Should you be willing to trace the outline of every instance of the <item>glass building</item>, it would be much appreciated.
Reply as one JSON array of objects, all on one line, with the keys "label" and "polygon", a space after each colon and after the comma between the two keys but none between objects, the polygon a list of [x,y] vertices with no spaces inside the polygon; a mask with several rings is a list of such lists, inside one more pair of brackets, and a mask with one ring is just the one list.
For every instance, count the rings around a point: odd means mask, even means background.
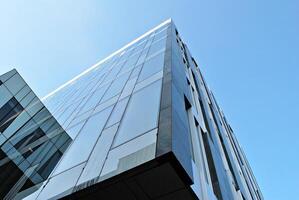
[{"label": "glass building", "polygon": [[46,96],[42,100],[51,113],[69,136],[71,143],[47,179],[39,183],[40,188],[24,199],[28,200],[61,199],[107,199],[140,200],[191,200],[195,199],[206,200],[262,200],[263,198],[246,158],[235,136],[222,111],[219,107],[212,93],[208,88],[198,65],[181,39],[176,27],[171,20],[167,20],[98,63]]},{"label": "glass building", "polygon": [[48,177],[71,141],[69,136],[45,107],[21,77],[15,69],[0,76],[0,199],[22,199],[38,189],[41,185]]}]

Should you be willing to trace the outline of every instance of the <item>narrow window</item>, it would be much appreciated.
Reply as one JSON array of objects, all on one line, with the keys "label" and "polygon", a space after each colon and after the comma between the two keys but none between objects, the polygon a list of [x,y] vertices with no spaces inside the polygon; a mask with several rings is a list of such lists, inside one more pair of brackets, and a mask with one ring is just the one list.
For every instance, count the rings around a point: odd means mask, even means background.
[{"label": "narrow window", "polygon": [[208,121],[204,107],[203,103],[201,99],[199,99],[200,107],[201,107],[202,115],[204,120],[205,126],[209,134],[210,132],[211,134]]},{"label": "narrow window", "polygon": [[223,199],[222,196],[219,183],[218,177],[217,175],[215,166],[214,161],[212,155],[211,149],[208,136],[207,137],[207,133],[202,132],[202,136],[204,144],[206,155],[207,158],[210,175],[210,176],[212,183],[214,194],[216,195],[217,199],[221,200]]},{"label": "narrow window", "polygon": [[[204,153],[204,147],[203,147],[201,142],[200,135],[201,137],[203,132],[199,125],[198,121],[194,118],[196,129],[198,136],[199,140],[201,156],[202,158],[202,162],[204,170],[204,175],[207,183],[209,183],[208,176],[208,171],[207,173],[208,167],[206,165],[206,157]],[[201,132],[199,135],[199,131]]]},{"label": "narrow window", "polygon": [[221,135],[219,135],[219,136],[221,143],[222,147],[224,151],[225,156],[228,163],[228,165],[233,177],[235,189],[238,190],[240,189],[237,182],[236,176],[233,170],[232,164],[228,155],[228,153],[226,147],[225,147],[223,139]]},{"label": "narrow window", "polygon": [[192,139],[191,132],[193,130],[191,126],[194,125],[191,122],[192,118],[191,117],[193,116],[191,108],[192,106],[188,99],[187,100],[186,96],[184,96],[185,108],[187,113],[189,128],[188,126],[189,131],[190,145],[190,149],[193,162],[194,160],[195,162],[194,155],[193,143]]},{"label": "narrow window", "polygon": [[199,91],[199,87],[197,83],[197,79],[196,79],[195,75],[191,69],[191,73],[195,84],[195,88],[196,87],[198,94],[200,90]]},{"label": "narrow window", "polygon": [[192,60],[196,67],[198,67],[198,65],[193,57],[192,56]]}]

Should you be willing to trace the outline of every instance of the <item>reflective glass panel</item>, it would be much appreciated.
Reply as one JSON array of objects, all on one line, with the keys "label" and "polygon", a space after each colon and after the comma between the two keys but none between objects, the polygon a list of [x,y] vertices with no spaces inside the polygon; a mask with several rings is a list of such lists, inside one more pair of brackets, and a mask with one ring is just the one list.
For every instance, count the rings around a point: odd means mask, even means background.
[{"label": "reflective glass panel", "polygon": [[0,88],[0,92],[1,96],[0,101],[0,107],[2,107],[12,96],[8,90],[4,85],[1,85]]},{"label": "reflective glass panel", "polygon": [[82,183],[98,176],[99,176],[105,160],[110,148],[112,144],[113,139],[118,127],[118,124],[115,124],[115,125],[108,128],[103,131],[95,146],[95,147],[88,161],[80,178],[77,184],[78,185]]},{"label": "reflective glass panel", "polygon": [[129,76],[129,73],[126,73],[115,80],[108,89],[108,90],[101,101],[102,102],[103,102],[118,94],[119,93],[120,93],[124,86]]},{"label": "reflective glass panel", "polygon": [[132,79],[127,82],[125,87],[124,88],[120,97],[120,99],[122,99],[130,95],[131,95],[132,92],[135,86],[136,80],[137,82],[137,77],[136,77]]},{"label": "reflective glass panel", "polygon": [[121,123],[120,128],[115,140],[114,145],[115,146],[119,145],[138,136],[139,135],[148,131],[156,127],[157,127],[158,116],[160,101],[161,85],[161,81],[158,81],[133,94],[129,103],[126,111]]},{"label": "reflective glass panel", "polygon": [[104,82],[108,82],[111,81],[116,77],[120,70],[123,65],[123,63],[118,63],[120,64],[115,65],[109,73],[104,80]]},{"label": "reflective glass panel", "polygon": [[153,43],[150,48],[149,51],[148,56],[150,56],[159,51],[160,50],[165,49],[166,47],[166,37],[162,39]]},{"label": "reflective glass panel", "polygon": [[[130,141],[111,150],[110,151],[104,167],[102,171],[101,176],[105,175],[112,172],[117,173],[138,165],[146,161],[154,158],[155,154],[155,149],[156,137],[157,129],[155,129],[134,139]],[[144,149],[144,153],[143,151],[139,156],[134,156],[134,153],[141,150],[142,149]],[[128,158],[130,159],[125,159]]]},{"label": "reflective glass panel", "polygon": [[71,145],[69,149],[66,152],[62,160],[59,165],[55,171],[55,175],[56,174],[65,170],[69,168],[86,160],[91,152],[92,149],[105,124],[108,117],[112,109],[112,107],[110,107],[98,113],[90,118],[86,123],[75,140]]},{"label": "reflective glass panel", "polygon": [[80,113],[84,113],[84,112],[93,108],[94,108],[101,99],[103,95],[107,89],[109,85],[104,85],[104,86],[94,92],[91,96],[87,101],[86,103],[80,112]]},{"label": "reflective glass panel", "polygon": [[108,127],[120,121],[121,118],[126,107],[127,103],[129,99],[130,98],[126,98],[118,102],[113,110],[113,111],[106,126],[107,127]]},{"label": "reflective glass panel", "polygon": [[19,74],[14,74],[16,75],[13,75],[10,79],[5,82],[4,81],[4,85],[5,85],[9,88],[10,92],[14,95],[26,85],[26,84]]},{"label": "reflective glass panel", "polygon": [[[48,199],[57,195],[75,186],[75,184],[82,170],[84,165],[79,165],[63,173],[51,178],[44,189],[43,189],[41,193],[38,197],[37,199],[39,200],[43,200]],[[69,193],[71,192],[70,190]]]},{"label": "reflective glass panel", "polygon": [[161,53],[154,57],[149,60],[147,60],[144,64],[138,80],[138,82],[139,82],[162,70],[163,69],[164,61],[164,53]]},{"label": "reflective glass panel", "polygon": [[66,131],[71,138],[73,139],[75,138],[82,127],[84,123],[82,123],[84,122],[80,123],[66,130]]}]

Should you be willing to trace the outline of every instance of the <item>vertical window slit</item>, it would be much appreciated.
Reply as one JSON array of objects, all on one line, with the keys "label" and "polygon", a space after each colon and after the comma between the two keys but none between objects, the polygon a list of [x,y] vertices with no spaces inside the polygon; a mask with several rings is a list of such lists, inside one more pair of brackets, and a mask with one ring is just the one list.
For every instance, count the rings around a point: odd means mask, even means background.
[{"label": "vertical window slit", "polygon": [[219,183],[218,177],[216,171],[215,165],[212,156],[212,154],[209,142],[209,138],[207,137],[207,133],[202,132],[202,136],[206,153],[210,175],[210,176],[212,183],[214,193],[219,200],[221,200],[223,199],[222,196]]}]

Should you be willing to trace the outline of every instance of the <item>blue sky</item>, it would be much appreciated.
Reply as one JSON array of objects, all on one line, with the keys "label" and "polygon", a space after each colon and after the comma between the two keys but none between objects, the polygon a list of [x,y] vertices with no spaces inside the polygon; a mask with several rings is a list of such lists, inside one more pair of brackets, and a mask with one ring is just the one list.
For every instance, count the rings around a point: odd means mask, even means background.
[{"label": "blue sky", "polygon": [[299,1],[293,0],[280,1],[276,0],[231,0],[223,1],[183,0],[119,1],[111,0],[107,1],[91,0],[80,1],[72,0],[45,0],[37,1],[20,0],[16,1],[0,1],[0,75],[14,67],[19,71],[38,96],[42,97],[95,63],[168,18],[173,18],[181,36],[200,65],[209,85],[231,124],[249,160],[266,200],[297,199],[299,190],[299,133],[298,129],[299,97]]}]

